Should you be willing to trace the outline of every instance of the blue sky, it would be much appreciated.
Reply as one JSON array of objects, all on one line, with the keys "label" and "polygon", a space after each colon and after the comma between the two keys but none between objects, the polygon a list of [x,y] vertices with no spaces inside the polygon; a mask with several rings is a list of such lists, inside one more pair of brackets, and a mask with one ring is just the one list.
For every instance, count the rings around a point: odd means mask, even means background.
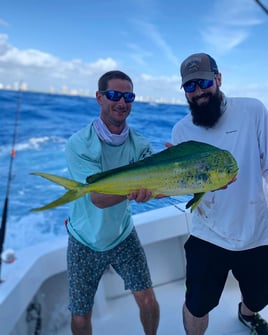
[{"label": "blue sky", "polygon": [[[119,69],[129,74],[134,82],[134,90],[137,96],[149,97],[155,100],[163,99],[185,103],[184,93],[180,88],[179,65],[191,53],[206,52],[215,58],[223,77],[222,90],[229,96],[251,96],[261,99],[268,108],[268,16],[257,4],[255,0],[194,0],[190,1],[170,0],[77,0],[73,1],[57,0],[38,1],[34,0],[1,0],[0,21],[0,85],[5,86],[24,81],[31,90],[45,91],[52,90],[59,92],[64,88],[94,95],[97,88],[97,80],[105,71]],[[263,1],[268,7],[268,0]]]}]

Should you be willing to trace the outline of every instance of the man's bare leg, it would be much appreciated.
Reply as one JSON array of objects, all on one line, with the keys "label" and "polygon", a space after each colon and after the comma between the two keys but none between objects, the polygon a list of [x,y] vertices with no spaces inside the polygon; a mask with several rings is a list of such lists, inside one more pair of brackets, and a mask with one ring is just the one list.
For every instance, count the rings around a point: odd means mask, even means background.
[{"label": "man's bare leg", "polygon": [[204,335],[206,330],[208,326],[208,322],[209,318],[207,313],[204,317],[196,317],[190,313],[190,312],[184,303],[183,308],[183,320],[184,328],[186,332],[187,335]]},{"label": "man's bare leg", "polygon": [[152,288],[150,288],[143,291],[137,291],[133,292],[133,294],[138,305],[140,310],[140,319],[143,326],[144,331],[146,335],[156,335],[159,323],[159,305],[155,297],[155,296],[154,292]]}]

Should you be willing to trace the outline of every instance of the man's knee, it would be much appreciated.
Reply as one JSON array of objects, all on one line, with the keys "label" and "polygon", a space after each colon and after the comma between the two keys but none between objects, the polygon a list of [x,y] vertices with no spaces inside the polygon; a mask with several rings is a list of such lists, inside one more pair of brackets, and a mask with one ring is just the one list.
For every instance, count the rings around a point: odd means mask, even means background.
[{"label": "man's knee", "polygon": [[81,315],[72,315],[72,329],[79,330],[83,330],[87,329],[91,327],[91,312],[88,313],[80,316]]}]

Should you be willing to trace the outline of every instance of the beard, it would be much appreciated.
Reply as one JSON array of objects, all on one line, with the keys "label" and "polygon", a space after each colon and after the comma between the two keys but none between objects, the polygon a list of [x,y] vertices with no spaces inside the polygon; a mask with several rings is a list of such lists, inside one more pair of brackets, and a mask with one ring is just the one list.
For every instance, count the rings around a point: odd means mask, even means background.
[{"label": "beard", "polygon": [[[194,97],[191,102],[186,96],[189,105],[190,111],[191,109],[192,120],[195,125],[202,126],[208,128],[210,128],[214,126],[222,115],[221,104],[222,100],[222,96],[218,86],[217,90],[214,94],[210,93],[205,93],[199,96]],[[197,100],[202,97],[208,97],[209,101],[206,103],[198,105]]]}]

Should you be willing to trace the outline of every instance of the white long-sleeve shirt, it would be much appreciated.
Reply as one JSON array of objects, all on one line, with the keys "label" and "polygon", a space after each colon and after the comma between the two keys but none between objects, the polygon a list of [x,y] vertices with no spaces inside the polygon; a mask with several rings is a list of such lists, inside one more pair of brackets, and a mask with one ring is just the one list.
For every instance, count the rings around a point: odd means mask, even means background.
[{"label": "white long-sleeve shirt", "polygon": [[268,209],[263,189],[263,177],[268,183],[268,114],[266,108],[259,100],[248,98],[226,98],[227,108],[217,123],[212,129],[194,125],[190,114],[176,124],[172,131],[172,141],[174,145],[185,141],[192,140],[208,143],[231,152],[237,161],[239,169],[237,180],[226,189],[206,193],[198,207],[193,211],[192,230],[190,234],[229,250],[244,250],[268,244]]}]

